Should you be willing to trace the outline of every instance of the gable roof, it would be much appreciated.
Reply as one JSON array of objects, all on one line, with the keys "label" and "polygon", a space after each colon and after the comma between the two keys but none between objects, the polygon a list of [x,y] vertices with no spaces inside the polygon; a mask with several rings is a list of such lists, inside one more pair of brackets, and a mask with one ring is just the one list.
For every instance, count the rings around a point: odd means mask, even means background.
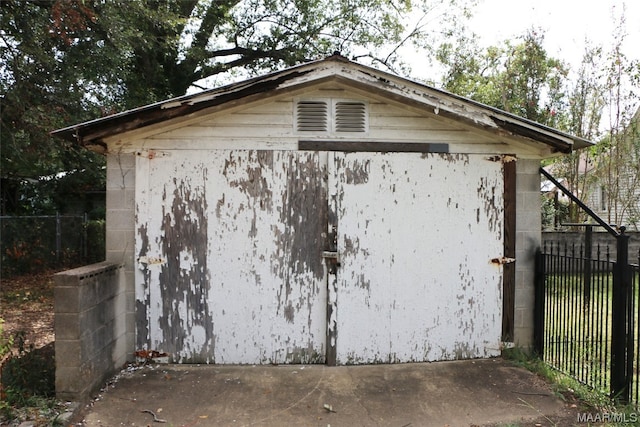
[{"label": "gable roof", "polygon": [[380,92],[405,104],[431,109],[434,113],[488,130],[517,137],[522,137],[551,146],[553,152],[567,153],[590,146],[593,142],[566,133],[487,105],[463,97],[366,66],[353,62],[337,53],[327,58],[311,62],[195,94],[181,96],[53,131],[52,135],[83,145],[106,145],[104,139],[120,134],[169,121],[176,118],[190,116],[210,108],[239,102],[257,97],[288,91],[331,79],[336,79],[364,90]]}]

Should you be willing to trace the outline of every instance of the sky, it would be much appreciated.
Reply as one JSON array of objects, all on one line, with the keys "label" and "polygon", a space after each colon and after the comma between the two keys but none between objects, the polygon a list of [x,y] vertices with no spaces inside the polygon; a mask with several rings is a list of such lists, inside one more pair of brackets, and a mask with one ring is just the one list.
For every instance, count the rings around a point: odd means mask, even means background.
[{"label": "sky", "polygon": [[589,38],[594,44],[601,44],[608,49],[613,43],[613,33],[625,6],[626,26],[628,36],[624,51],[632,59],[640,59],[640,3],[636,0],[479,0],[480,4],[475,9],[474,17],[470,23],[470,28],[477,33],[481,44],[486,45],[495,44],[522,34],[533,26],[542,28],[545,32],[546,51],[556,58],[563,59],[574,65],[579,65],[585,46],[585,38]]}]

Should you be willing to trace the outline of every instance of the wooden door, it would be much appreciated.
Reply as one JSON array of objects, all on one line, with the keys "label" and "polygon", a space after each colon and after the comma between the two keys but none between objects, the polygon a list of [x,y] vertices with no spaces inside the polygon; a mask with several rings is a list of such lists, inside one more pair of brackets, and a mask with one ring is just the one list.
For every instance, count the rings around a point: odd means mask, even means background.
[{"label": "wooden door", "polygon": [[412,153],[334,153],[330,162],[330,198],[337,225],[337,249],[340,265],[335,277],[336,311],[335,316],[336,360],[338,364],[426,361],[499,356],[502,321],[502,267],[491,260],[503,254],[503,182],[502,163],[488,160],[486,156]]},{"label": "wooden door", "polygon": [[147,153],[138,158],[136,181],[137,221],[136,250],[139,256],[136,291],[137,317],[137,347],[168,352],[175,362],[212,363],[323,363],[325,354],[326,318],[326,271],[322,256],[327,228],[326,169],[321,154],[309,152],[237,150],[173,150]]}]

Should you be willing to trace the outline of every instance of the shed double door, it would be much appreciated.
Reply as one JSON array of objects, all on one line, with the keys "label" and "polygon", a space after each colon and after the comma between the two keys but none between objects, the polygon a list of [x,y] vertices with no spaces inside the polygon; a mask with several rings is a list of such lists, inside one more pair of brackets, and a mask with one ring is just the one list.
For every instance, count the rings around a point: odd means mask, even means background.
[{"label": "shed double door", "polygon": [[421,361],[492,356],[499,354],[502,314],[502,269],[489,261],[503,254],[502,165],[480,156],[407,153],[361,153],[261,150],[173,150],[165,152],[142,153],[138,158],[136,173],[136,250],[139,258],[136,279],[137,347],[168,352],[176,362],[209,363],[367,363]]}]

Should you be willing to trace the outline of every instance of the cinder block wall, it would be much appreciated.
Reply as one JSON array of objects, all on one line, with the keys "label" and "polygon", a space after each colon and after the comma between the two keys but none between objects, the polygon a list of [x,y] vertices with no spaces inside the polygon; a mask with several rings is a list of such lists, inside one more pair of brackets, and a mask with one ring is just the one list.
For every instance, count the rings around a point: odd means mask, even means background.
[{"label": "cinder block wall", "polygon": [[116,153],[107,154],[107,177],[106,222],[107,226],[106,233],[106,260],[123,266],[123,283],[126,302],[125,320],[126,328],[126,347],[128,351],[128,360],[132,361],[134,357],[135,345],[135,293],[134,270],[135,248],[135,172],[136,156],[132,153]]},{"label": "cinder block wall", "polygon": [[516,345],[526,348],[530,347],[533,343],[534,284],[535,268],[535,251],[541,244],[541,210],[539,160],[519,159],[517,163],[516,184],[517,193],[516,200],[517,209],[516,224],[516,275],[514,332]]},{"label": "cinder block wall", "polygon": [[90,393],[103,384],[104,380],[121,368],[127,359],[125,314],[126,304],[121,275],[123,271],[118,264],[103,262],[55,274],[55,326],[56,394],[59,399],[79,401],[87,397]]},{"label": "cinder block wall", "polygon": [[[575,251],[579,251],[581,246],[584,247],[585,243],[585,228],[582,226],[580,231],[543,231],[542,237],[543,244],[547,244],[549,247],[553,245],[554,249],[568,247],[570,252],[573,246],[575,246]],[[612,236],[601,227],[594,227],[594,231],[592,239],[592,256],[597,258],[597,247],[600,246],[601,254],[602,259],[606,258],[607,248],[611,260],[615,260],[617,252],[616,238]],[[629,261],[632,263],[636,263],[640,254],[640,231],[626,231],[625,234],[629,235],[629,249],[628,247]]]}]

